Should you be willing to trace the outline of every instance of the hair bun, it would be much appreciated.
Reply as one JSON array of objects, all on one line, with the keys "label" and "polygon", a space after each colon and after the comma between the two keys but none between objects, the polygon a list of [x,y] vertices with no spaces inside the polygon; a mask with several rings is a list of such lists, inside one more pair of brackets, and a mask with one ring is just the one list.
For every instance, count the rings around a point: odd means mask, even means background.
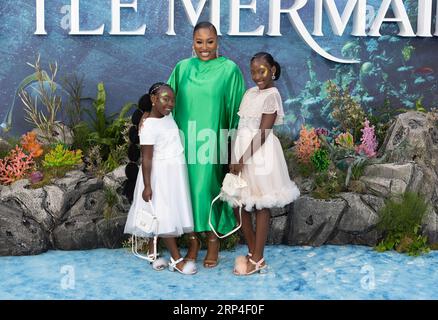
[{"label": "hair bun", "polygon": [[275,80],[276,81],[280,78],[281,74],[281,67],[279,63],[275,60],[274,61],[274,66],[276,67]]}]

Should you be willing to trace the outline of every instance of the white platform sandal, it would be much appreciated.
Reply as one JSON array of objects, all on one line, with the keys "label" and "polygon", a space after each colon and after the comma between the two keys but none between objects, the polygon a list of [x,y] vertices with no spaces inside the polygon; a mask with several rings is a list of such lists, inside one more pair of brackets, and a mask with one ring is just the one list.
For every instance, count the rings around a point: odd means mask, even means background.
[{"label": "white platform sandal", "polygon": [[170,262],[168,266],[170,271],[177,271],[182,274],[188,275],[192,275],[198,272],[197,271],[196,265],[194,262],[190,261],[186,261],[182,270],[177,267],[177,264],[183,261],[184,259],[185,258],[181,258],[175,261],[171,256],[170,261]]}]

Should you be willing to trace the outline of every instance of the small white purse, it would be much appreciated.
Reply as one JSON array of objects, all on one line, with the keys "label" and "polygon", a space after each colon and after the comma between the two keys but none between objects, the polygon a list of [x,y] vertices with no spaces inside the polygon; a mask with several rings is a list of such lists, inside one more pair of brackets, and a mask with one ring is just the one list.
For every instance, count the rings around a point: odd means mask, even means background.
[{"label": "small white purse", "polygon": [[231,173],[227,173],[223,181],[221,190],[228,198],[232,198],[236,200],[237,201],[239,201],[241,194],[242,189],[247,186],[247,185],[246,181],[241,178],[241,174],[238,176]]},{"label": "small white purse", "polygon": [[149,235],[155,235],[158,231],[158,220],[156,216],[153,211],[152,203],[150,202],[149,201],[151,210],[149,210],[143,207],[138,210],[137,211],[135,217],[134,224],[135,228],[140,232],[138,233],[143,233]]},{"label": "small white purse", "polygon": [[[158,228],[159,223],[158,218],[155,214],[155,211],[151,201],[148,201],[149,209],[144,207],[139,209],[135,212],[134,221],[134,225],[135,233],[132,237],[132,253],[136,256],[140,258],[148,261],[152,263],[156,260],[158,255],[157,250]],[[146,257],[138,252],[138,236],[148,236],[146,237],[154,236],[154,250],[153,254],[148,254]]]},{"label": "small white purse", "polygon": [[[247,187],[247,184],[245,180],[241,178],[241,174],[238,176],[231,173],[227,173],[222,183],[221,193],[212,201],[210,209],[209,220],[209,224],[212,230],[218,238],[224,238],[230,235],[238,230],[242,226],[241,212],[243,205],[241,202],[241,193],[243,188]],[[240,218],[239,221],[239,225],[228,233],[222,236],[218,235],[212,224],[211,220],[213,204],[220,199],[227,201],[232,199],[235,204],[239,207],[239,214]]]}]

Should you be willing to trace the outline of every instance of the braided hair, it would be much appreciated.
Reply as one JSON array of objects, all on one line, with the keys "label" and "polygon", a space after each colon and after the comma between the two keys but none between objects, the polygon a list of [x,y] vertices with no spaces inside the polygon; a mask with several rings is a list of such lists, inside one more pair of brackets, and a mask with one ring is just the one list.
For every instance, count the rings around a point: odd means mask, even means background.
[{"label": "braided hair", "polygon": [[171,88],[167,83],[159,82],[152,85],[149,90],[148,93],[141,96],[138,102],[137,107],[131,118],[132,125],[129,131],[129,137],[130,143],[128,149],[128,156],[129,162],[126,166],[125,173],[127,180],[124,187],[123,193],[132,204],[137,177],[139,170],[139,161],[141,156],[139,136],[140,122],[145,112],[146,113],[150,113],[152,109],[152,105],[151,96],[157,94],[161,88],[166,87]]}]

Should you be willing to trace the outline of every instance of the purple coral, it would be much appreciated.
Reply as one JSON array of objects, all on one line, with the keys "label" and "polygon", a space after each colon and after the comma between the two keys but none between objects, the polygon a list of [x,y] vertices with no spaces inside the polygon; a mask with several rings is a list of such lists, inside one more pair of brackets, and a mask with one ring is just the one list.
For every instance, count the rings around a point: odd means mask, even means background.
[{"label": "purple coral", "polygon": [[39,171],[37,171],[33,172],[30,176],[30,180],[32,184],[34,184],[40,182],[43,178],[44,176],[42,175],[44,174]]},{"label": "purple coral", "polygon": [[327,136],[329,135],[329,131],[327,129],[323,128],[317,128],[316,130],[315,128],[315,133],[319,136],[324,135],[322,136]]}]

